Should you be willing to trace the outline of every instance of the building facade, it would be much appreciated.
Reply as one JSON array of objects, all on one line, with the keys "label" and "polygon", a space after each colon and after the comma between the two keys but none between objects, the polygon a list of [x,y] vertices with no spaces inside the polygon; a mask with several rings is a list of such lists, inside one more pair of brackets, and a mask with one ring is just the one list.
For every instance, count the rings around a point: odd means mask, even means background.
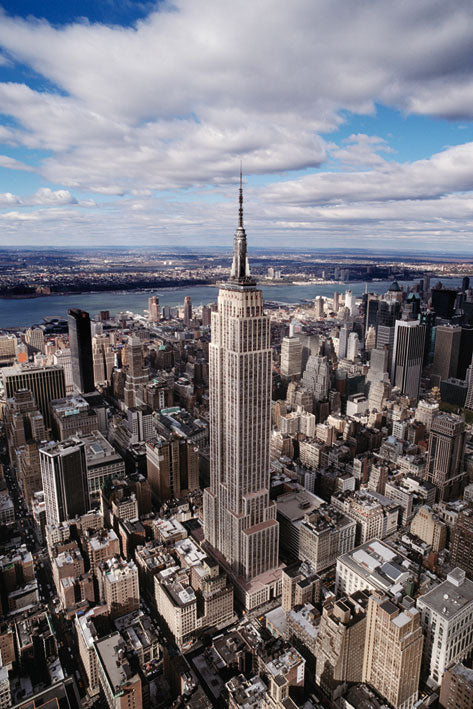
[{"label": "building facade", "polygon": [[91,326],[89,313],[75,308],[68,311],[68,321],[72,368],[72,377],[75,390],[81,393],[88,393],[95,391],[93,369],[92,345]]},{"label": "building facade", "polygon": [[[264,313],[262,296],[250,274],[247,256],[246,234],[243,225],[242,190],[240,186],[240,210],[239,225],[235,235],[233,263],[229,282],[219,290],[218,311],[212,314],[212,340],[210,346],[210,408],[211,456],[210,487],[204,491],[204,532],[206,541],[223,559],[235,577],[248,584],[278,567],[279,526],[276,520],[276,506],[269,499],[270,474],[269,461],[271,422],[270,412],[271,398],[271,355],[269,317]],[[251,589],[247,589],[245,603],[250,603]],[[274,577],[268,585],[268,596],[272,585],[276,583]]]}]

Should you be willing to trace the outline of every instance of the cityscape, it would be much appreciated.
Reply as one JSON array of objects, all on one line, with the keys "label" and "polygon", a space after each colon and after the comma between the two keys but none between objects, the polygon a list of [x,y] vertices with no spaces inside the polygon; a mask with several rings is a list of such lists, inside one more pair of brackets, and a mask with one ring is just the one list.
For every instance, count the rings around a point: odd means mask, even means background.
[{"label": "cityscape", "polygon": [[473,4],[465,0],[357,1],[89,0],[69,4],[51,0],[0,0],[0,709],[473,709]]},{"label": "cityscape", "polygon": [[[473,687],[473,440],[473,295],[466,261],[461,265],[378,265],[383,274],[409,276],[403,285],[375,280],[379,293],[343,281],[352,273],[376,274],[377,264],[362,265],[347,258],[343,269],[311,268],[299,278],[334,291],[295,303],[265,302],[258,282],[285,280],[288,268],[268,266],[256,277],[250,268],[241,183],[231,268],[219,263],[215,300],[197,307],[186,294],[178,307],[162,304],[158,295],[149,295],[143,312],[91,313],[77,307],[28,327],[8,327],[0,337],[2,427],[0,496],[1,544],[0,702],[2,707],[186,707],[285,708],[470,706]],[[449,285],[435,279],[444,272]]]}]

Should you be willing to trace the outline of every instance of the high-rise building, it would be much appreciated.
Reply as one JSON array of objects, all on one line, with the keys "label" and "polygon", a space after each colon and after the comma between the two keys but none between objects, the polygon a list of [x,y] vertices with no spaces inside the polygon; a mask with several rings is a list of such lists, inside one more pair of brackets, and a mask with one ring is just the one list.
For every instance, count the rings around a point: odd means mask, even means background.
[{"label": "high-rise building", "polygon": [[284,337],[281,344],[281,376],[288,378],[300,376],[302,364],[302,345],[300,339],[297,337]]},{"label": "high-rise building", "polygon": [[466,373],[466,377],[467,391],[464,408],[469,410],[473,410],[473,360],[468,368]]},{"label": "high-rise building", "polygon": [[13,365],[17,356],[17,339],[15,335],[0,335],[0,367]]},{"label": "high-rise building", "polygon": [[68,310],[68,319],[69,335],[72,363],[72,375],[74,387],[79,393],[87,393],[95,391],[93,371],[91,328],[90,318],[88,313],[76,308]]},{"label": "high-rise building", "polygon": [[46,520],[48,525],[57,525],[66,520],[85,514],[89,508],[89,501],[86,456],[83,442],[65,441],[60,443],[50,442],[40,449],[40,457],[41,471],[46,508]]},{"label": "high-rise building", "polygon": [[314,571],[318,573],[335,564],[338,556],[352,550],[355,546],[356,530],[356,522],[328,506],[323,505],[317,510],[305,515],[299,529],[299,558],[309,562]]},{"label": "high-rise building", "polygon": [[[410,532],[431,546],[433,551],[439,551],[446,547],[447,533],[447,526],[431,508],[427,505],[422,505],[411,522]],[[452,558],[453,563],[457,566],[463,566],[455,560]]]},{"label": "high-rise building", "polygon": [[96,570],[101,597],[108,608],[111,617],[116,618],[127,614],[139,608],[139,602],[140,598],[139,589],[138,569],[133,560],[128,562],[120,557],[115,558],[100,562]]},{"label": "high-rise building", "polygon": [[37,408],[34,398],[30,391],[18,389],[13,398],[7,400],[5,408],[5,414],[7,441],[11,461],[16,463],[19,481],[21,485],[26,503],[30,507],[33,494],[42,489],[41,475],[38,448],[47,438],[43,417]]},{"label": "high-rise building", "polygon": [[6,399],[13,397],[19,389],[28,389],[32,394],[47,427],[51,426],[50,402],[55,399],[64,398],[66,394],[64,370],[61,366],[40,367],[26,363],[7,368],[3,368],[2,373]]},{"label": "high-rise building", "polygon": [[368,352],[373,350],[376,346],[376,330],[374,326],[370,325],[366,332],[365,339],[365,350]]},{"label": "high-rise building", "polygon": [[347,307],[350,313],[350,315],[356,315],[355,308],[356,308],[355,304],[356,300],[354,295],[351,290],[347,290],[345,293],[345,307]]},{"label": "high-rise building", "polygon": [[451,319],[454,313],[455,302],[457,295],[457,291],[452,289],[445,289],[436,287],[431,290],[432,307],[439,318],[440,317],[446,319]]},{"label": "high-rise building", "polygon": [[434,359],[432,367],[432,374],[437,376],[439,380],[445,380],[451,377],[456,377],[458,366],[462,328],[458,326],[442,325],[436,328]]},{"label": "high-rise building", "polygon": [[330,386],[330,366],[327,357],[319,355],[311,355],[308,360],[302,381],[304,387],[313,393],[315,400],[320,401],[327,399]]},{"label": "high-rise building", "polygon": [[362,682],[363,659],[366,628],[366,613],[370,592],[366,590],[361,590],[348,597],[344,597],[337,601],[328,601],[324,605],[315,647],[317,660],[316,665],[316,683],[328,697],[335,698],[338,687],[342,689],[348,683]]},{"label": "high-rise building", "polygon": [[202,319],[201,317],[203,327],[209,327],[211,323],[211,310],[209,306],[203,304],[202,309]]},{"label": "high-rise building", "polygon": [[455,376],[459,379],[465,379],[466,373],[469,366],[471,364],[473,352],[473,327],[462,327],[460,342],[457,371]]},{"label": "high-rise building", "polygon": [[413,600],[404,607],[399,608],[384,593],[376,592],[369,599],[367,613],[365,645],[363,668],[363,681],[368,683],[387,700],[394,709],[411,709],[417,699],[422,657],[423,637],[419,610],[415,608]]},{"label": "high-rise building", "polygon": [[345,324],[340,330],[339,336],[338,357],[340,359],[345,358],[347,354],[348,336],[348,329]]},{"label": "high-rise building", "polygon": [[132,668],[126,654],[126,644],[118,631],[98,640],[94,644],[97,659],[98,676],[106,701],[106,706],[110,709],[128,709],[143,707],[143,692],[142,683],[139,673]]},{"label": "high-rise building", "polygon": [[433,419],[430,431],[426,469],[427,480],[435,485],[438,491],[438,496],[441,501],[450,501],[460,494],[464,485],[466,473],[463,467],[463,458],[465,443],[465,424],[462,418],[453,414],[441,413]]},{"label": "high-rise building", "polygon": [[421,620],[425,636],[423,663],[423,671],[432,683],[438,686],[441,682],[444,671],[451,663],[458,662],[469,656],[473,648],[473,582],[465,578],[465,572],[459,568],[455,568],[447,576],[447,580],[437,585],[430,591],[417,599],[417,606],[421,613]]},{"label": "high-rise building", "polygon": [[460,511],[454,525],[450,547],[451,551],[451,562],[453,566],[461,568],[471,577],[473,576],[473,507],[469,507],[464,510]]},{"label": "high-rise building", "polygon": [[171,499],[177,499],[199,487],[199,468],[198,447],[192,442],[178,434],[172,434],[167,439],[161,436],[146,443],[146,448],[148,480],[153,494],[162,502]]},{"label": "high-rise building", "polygon": [[72,367],[72,363],[71,352],[69,348],[65,349],[57,349],[53,356],[53,364],[63,367],[64,371],[66,390],[66,394],[72,393],[73,389]]},{"label": "high-rise building", "polygon": [[190,296],[185,296],[184,301],[184,308],[183,317],[184,325],[189,327],[192,321],[192,304]]},{"label": "high-rise building", "polygon": [[146,385],[148,381],[148,370],[143,367],[143,355],[141,339],[131,336],[127,344],[128,358],[128,371],[126,377],[124,392],[124,400],[127,407],[131,408],[136,406],[140,403],[144,402],[144,394],[143,389]]},{"label": "high-rise building", "polygon": [[348,360],[353,361],[358,357],[359,339],[357,333],[351,332],[348,337],[347,352],[347,356],[346,354]]},{"label": "high-rise building", "polygon": [[25,333],[25,342],[35,351],[40,352],[44,352],[44,331],[40,328],[28,328]]},{"label": "high-rise building", "polygon": [[317,296],[315,299],[314,303],[315,317],[317,319],[321,319],[324,315],[324,298],[321,296]]},{"label": "high-rise building", "polygon": [[441,707],[445,709],[471,709],[473,697],[473,669],[467,667],[461,663],[457,663],[447,669],[442,678],[439,702]]},{"label": "high-rise building", "polygon": [[112,372],[115,362],[115,354],[111,348],[110,343],[110,339],[104,334],[94,336],[92,340],[93,363],[94,383],[96,385],[109,383],[111,380]]},{"label": "high-rise building", "polygon": [[422,370],[424,350],[425,326],[416,320],[405,321],[397,320],[395,324],[394,347],[392,362],[391,383],[400,388],[402,393],[412,398],[417,398],[419,391],[420,379]]},{"label": "high-rise building", "polygon": [[148,299],[148,311],[149,315],[148,316],[150,321],[155,322],[159,322],[160,318],[160,310],[159,299],[157,296],[153,296]]},{"label": "high-rise building", "polygon": [[427,433],[429,433],[434,418],[438,415],[439,411],[439,403],[436,401],[432,401],[420,400],[416,408],[415,413],[415,420],[424,424]]},{"label": "high-rise building", "polygon": [[239,224],[235,234],[233,262],[229,281],[219,291],[218,312],[212,314],[212,334],[209,371],[211,452],[210,487],[204,491],[204,532],[206,540],[232,573],[238,592],[247,609],[260,605],[281,588],[278,567],[279,524],[276,520],[276,507],[269,497],[270,478],[269,461],[271,422],[271,351],[269,317],[264,313],[262,294],[251,277],[248,263],[246,234],[243,224],[243,194],[240,180]]}]

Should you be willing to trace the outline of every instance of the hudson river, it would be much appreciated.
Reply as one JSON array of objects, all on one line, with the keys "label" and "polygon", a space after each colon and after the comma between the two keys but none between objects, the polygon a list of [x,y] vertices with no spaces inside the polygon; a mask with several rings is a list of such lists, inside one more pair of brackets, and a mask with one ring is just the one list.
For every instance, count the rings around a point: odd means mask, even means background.
[{"label": "hudson river", "polygon": [[[124,310],[142,314],[147,305],[148,297],[154,294],[159,296],[161,306],[165,305],[174,306],[183,304],[184,296],[189,295],[195,307],[216,301],[218,289],[212,286],[192,286],[184,288],[165,289],[149,292],[140,291],[87,293],[67,295],[53,295],[34,298],[18,299],[0,298],[0,328],[26,327],[35,324],[41,324],[44,318],[48,316],[66,317],[69,308],[78,307],[93,315],[102,310],[109,310],[112,316]],[[270,285],[261,287],[265,300],[286,303],[294,303],[312,299],[319,295],[329,297],[333,296],[334,291],[343,292],[349,288],[358,298],[364,292],[365,282],[346,284]],[[368,283],[368,291],[374,293],[386,293],[391,281],[380,281]],[[441,281],[445,287],[458,287],[462,281],[458,278],[445,278]],[[399,281],[400,285],[413,285],[418,281]],[[437,278],[431,278],[431,286],[435,285]]]}]

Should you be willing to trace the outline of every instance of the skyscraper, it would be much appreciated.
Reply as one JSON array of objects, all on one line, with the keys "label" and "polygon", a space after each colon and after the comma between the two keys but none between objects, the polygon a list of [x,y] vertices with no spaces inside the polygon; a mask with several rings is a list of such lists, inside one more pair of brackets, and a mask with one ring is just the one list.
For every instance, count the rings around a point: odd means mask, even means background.
[{"label": "skyscraper", "polygon": [[436,375],[438,381],[447,379],[450,377],[456,377],[460,350],[460,345],[462,330],[460,326],[442,325],[436,327],[435,346],[434,359],[432,369],[432,374]]},{"label": "skyscraper", "polygon": [[52,442],[40,449],[40,459],[42,480],[45,499],[47,524],[56,525],[66,520],[85,513],[89,507],[89,500],[85,448],[83,442],[69,440],[60,443]]},{"label": "skyscraper", "polygon": [[463,463],[463,459],[465,444],[465,424],[462,418],[454,414],[441,413],[433,419],[430,431],[426,469],[427,480],[437,487],[440,501],[448,501],[458,496],[462,490],[465,482],[466,474]]},{"label": "skyscraper", "polygon": [[414,600],[399,607],[381,592],[375,592],[370,598],[368,605],[363,668],[363,680],[369,684],[384,697],[396,709],[410,709],[417,701],[422,655],[423,637],[419,611],[414,606]]},{"label": "skyscraper", "polygon": [[192,304],[190,296],[185,296],[184,301],[184,310],[183,317],[184,323],[187,327],[191,324],[192,320]]},{"label": "skyscraper", "polygon": [[153,296],[148,299],[148,306],[149,320],[153,322],[158,322],[160,319],[160,310],[159,299],[157,296]]},{"label": "skyscraper", "polygon": [[88,313],[76,308],[68,310],[68,319],[69,335],[72,364],[72,373],[74,388],[81,393],[88,393],[95,390],[94,384],[91,331],[90,318]]},{"label": "skyscraper", "polygon": [[246,234],[243,224],[243,196],[240,176],[240,197],[239,224],[235,234],[233,262],[229,281],[219,291],[217,312],[212,313],[212,334],[209,369],[211,456],[210,487],[204,491],[204,532],[206,541],[232,574],[237,593],[247,608],[258,606],[280,590],[280,575],[277,571],[278,561],[279,526],[276,520],[276,507],[269,497],[270,475],[269,471],[271,382],[270,318],[264,313],[262,294],[251,277],[248,263]]},{"label": "skyscraper", "polygon": [[400,388],[402,393],[416,399],[418,395],[423,362],[425,331],[425,326],[417,320],[411,320],[407,321],[397,320],[395,326],[394,348],[392,362],[391,384]]},{"label": "skyscraper", "polygon": [[125,403],[128,408],[136,406],[143,401],[143,389],[148,381],[148,370],[143,367],[143,352],[141,340],[136,337],[130,337],[127,344],[128,356],[128,371],[126,377],[124,392],[124,399]]},{"label": "skyscraper", "polygon": [[288,378],[295,376],[300,376],[302,365],[302,345],[300,339],[297,337],[284,337],[281,344],[281,376]]},{"label": "skyscraper", "polygon": [[49,404],[53,400],[66,397],[66,390],[64,369],[60,366],[53,366],[41,367],[28,363],[11,367],[3,367],[2,373],[6,399],[13,397],[19,389],[29,389],[33,395],[47,427],[51,426],[51,413]]}]

